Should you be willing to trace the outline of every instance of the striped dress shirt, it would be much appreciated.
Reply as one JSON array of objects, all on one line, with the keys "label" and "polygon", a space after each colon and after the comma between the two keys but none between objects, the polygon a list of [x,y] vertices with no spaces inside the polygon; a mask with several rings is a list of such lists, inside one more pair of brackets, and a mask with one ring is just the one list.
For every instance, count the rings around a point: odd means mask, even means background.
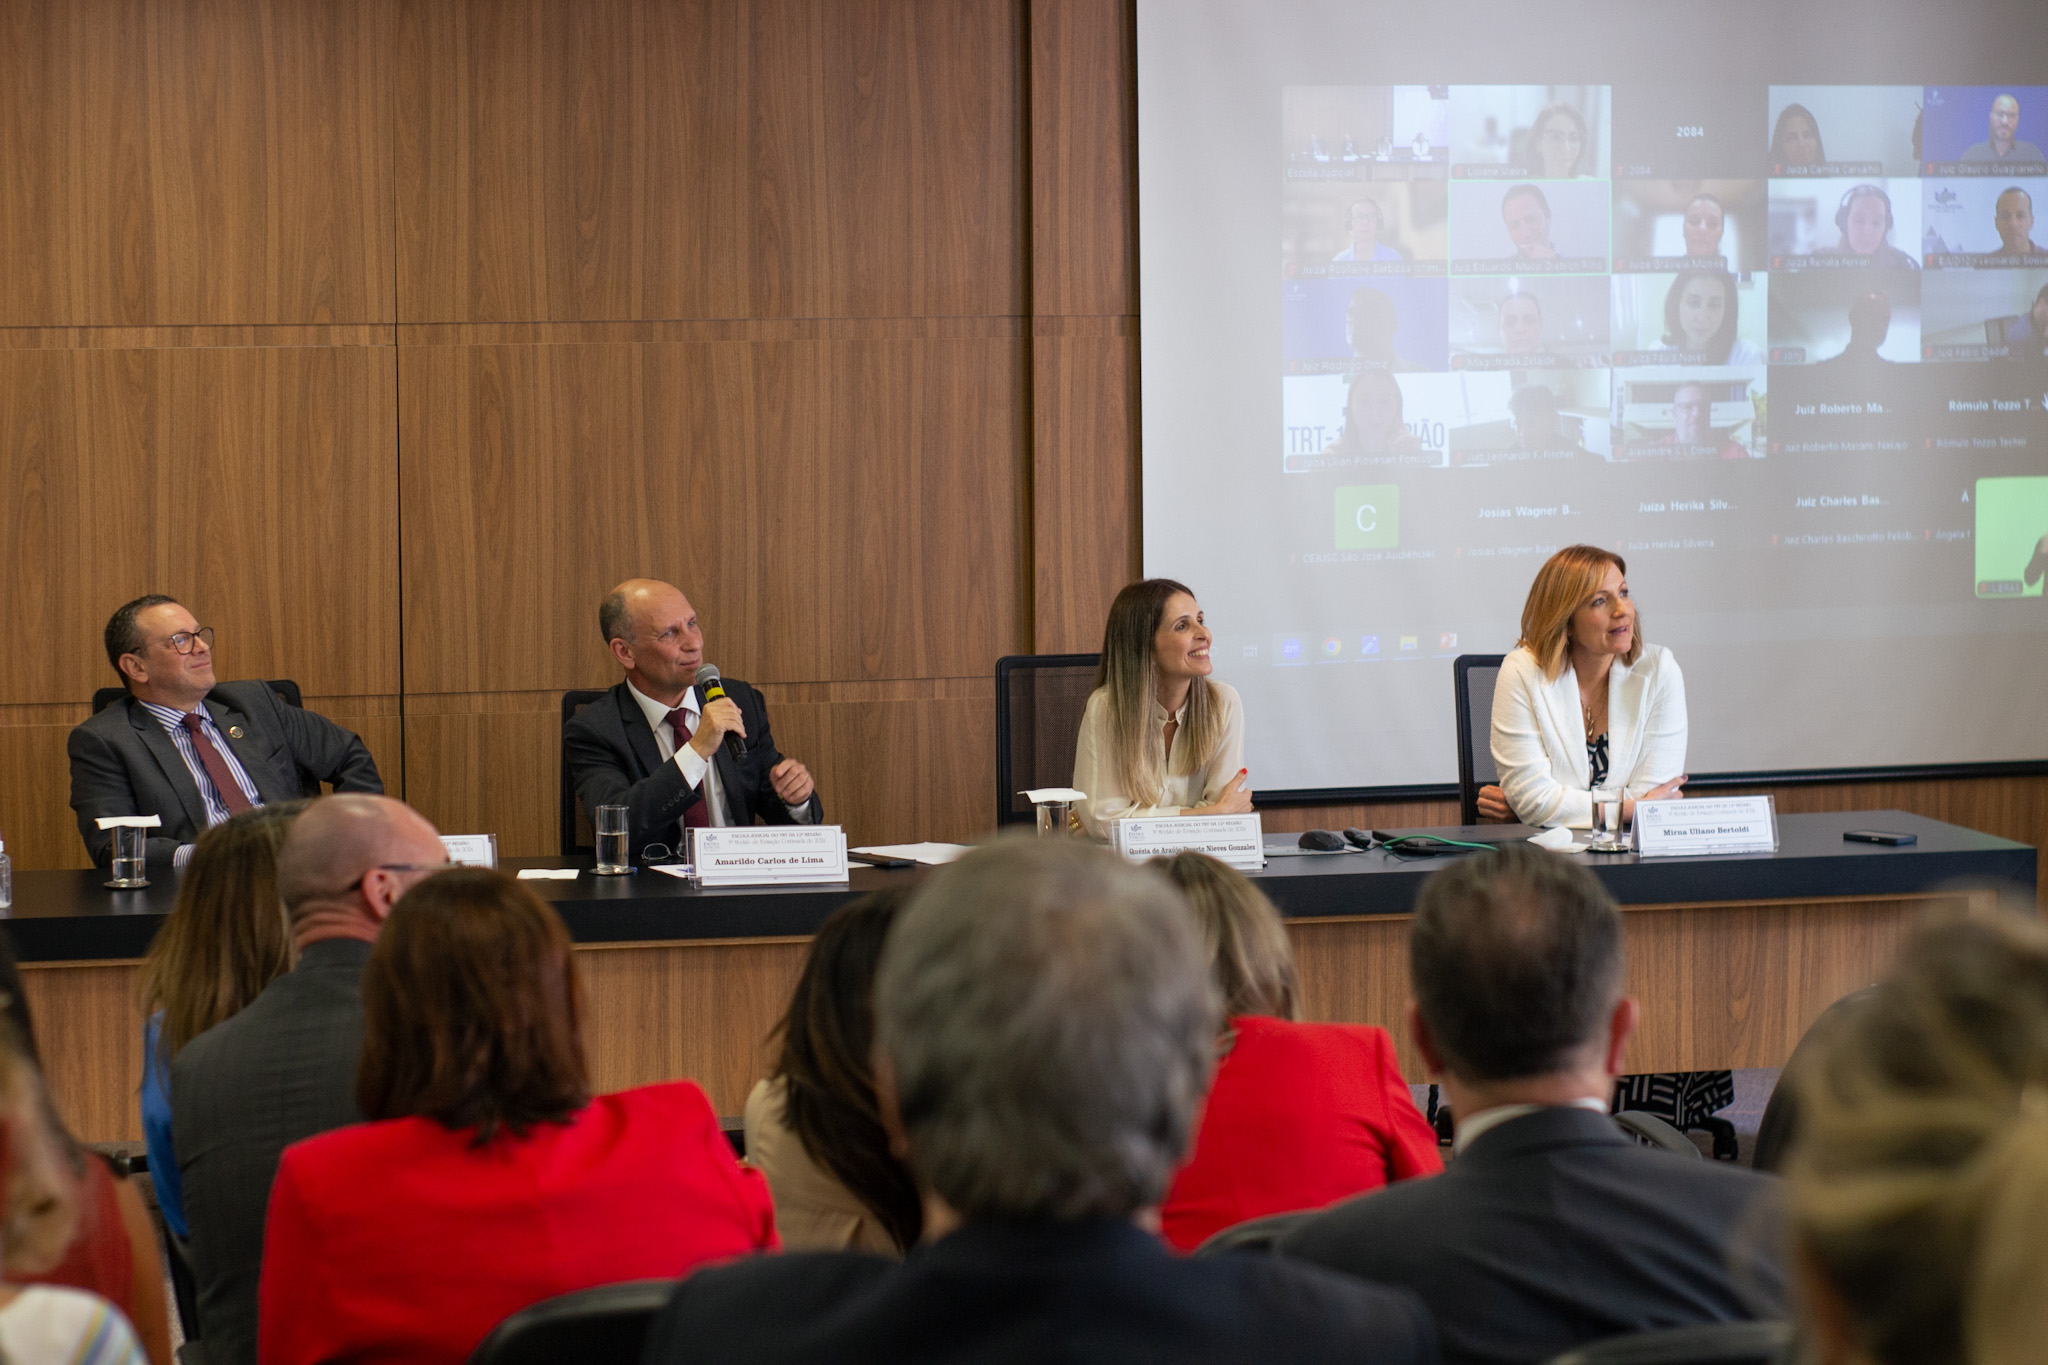
[{"label": "striped dress shirt", "polygon": [[[179,752],[198,789],[206,810],[208,828],[228,820],[230,812],[194,747],[190,734],[183,723],[184,711],[139,700],[140,705],[160,723]],[[203,705],[197,709],[203,731],[219,752],[243,794],[253,807],[264,804],[253,781],[239,761],[228,740]]]}]

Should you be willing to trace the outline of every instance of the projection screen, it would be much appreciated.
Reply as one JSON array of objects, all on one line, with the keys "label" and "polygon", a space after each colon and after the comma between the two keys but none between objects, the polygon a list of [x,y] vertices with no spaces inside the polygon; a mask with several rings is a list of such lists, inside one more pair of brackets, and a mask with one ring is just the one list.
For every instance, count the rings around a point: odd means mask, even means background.
[{"label": "projection screen", "polygon": [[1831,772],[2048,760],[2048,222],[2048,162],[2048,6],[1981,3],[1681,3],[1388,5],[1297,0],[1137,0],[1144,569],[1191,585],[1216,633],[1217,674],[1244,695],[1252,785],[1263,795],[1408,790],[1455,780],[1452,658],[1512,649],[1533,572],[1559,546],[1593,542],[1625,556],[1646,639],[1670,648],[1686,675],[1692,774]]}]

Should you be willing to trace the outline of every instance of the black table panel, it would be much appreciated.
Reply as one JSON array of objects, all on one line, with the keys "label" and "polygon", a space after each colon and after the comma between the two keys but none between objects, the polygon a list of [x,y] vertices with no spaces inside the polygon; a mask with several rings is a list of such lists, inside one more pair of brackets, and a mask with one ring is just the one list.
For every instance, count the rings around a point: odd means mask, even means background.
[{"label": "black table panel", "polygon": [[[1910,895],[1963,884],[1990,887],[2032,905],[2038,857],[2030,846],[1903,812],[1865,812],[1779,816],[1780,849],[1774,854],[1648,859],[1632,855],[1580,855],[1624,905]],[[849,897],[885,887],[912,885],[928,872],[856,867],[847,885],[706,890],[657,872],[602,879],[587,872],[572,881],[530,881],[534,891],[555,904],[577,943],[719,940],[809,935]],[[168,878],[140,891],[107,891],[100,871],[17,872],[15,906],[4,924],[22,961],[115,960],[142,956],[175,898],[175,882]],[[1445,861],[1377,852],[1273,857],[1254,878],[1288,918],[1403,914],[1411,911],[1422,880]],[[1845,842],[1843,832],[1864,827],[1915,833],[1919,843],[1897,848]],[[568,866],[561,859],[505,859],[505,868]],[[1274,835],[1268,845],[1292,847],[1292,837]],[[1448,838],[1460,837],[1454,827],[1434,831]]]}]

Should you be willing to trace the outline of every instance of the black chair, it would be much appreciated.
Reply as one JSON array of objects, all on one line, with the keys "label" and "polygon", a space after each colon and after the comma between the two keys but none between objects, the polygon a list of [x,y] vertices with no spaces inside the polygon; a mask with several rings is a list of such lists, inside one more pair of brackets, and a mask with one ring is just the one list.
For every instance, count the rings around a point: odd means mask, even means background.
[{"label": "black chair", "polygon": [[1015,793],[1021,790],[1071,786],[1077,737],[1089,697],[1094,690],[1099,654],[1065,654],[1036,656],[1007,656],[996,661],[996,805],[998,826],[1034,821],[1033,806]]},{"label": "black chair", "polygon": [[469,1365],[556,1365],[564,1361],[586,1362],[590,1365],[637,1365],[651,1322],[673,1293],[677,1280],[655,1279],[608,1285],[556,1296],[516,1312],[500,1323],[469,1356]]},{"label": "black chair", "polygon": [[1773,1173],[1781,1172],[1799,1128],[1796,1099],[1797,1075],[1815,1065],[1822,1041],[1875,998],[1877,987],[1865,986],[1835,1001],[1807,1028],[1785,1064],[1763,1111],[1753,1150],[1752,1163],[1755,1170]]},{"label": "black chair", "polygon": [[1504,655],[1460,655],[1454,661],[1458,770],[1462,825],[1478,824],[1477,798],[1480,787],[1498,782],[1498,773],[1490,750],[1490,729],[1494,687]]},{"label": "black chair", "polygon": [[1271,1253],[1280,1239],[1294,1228],[1324,1211],[1320,1209],[1307,1209],[1271,1215],[1249,1220],[1218,1231],[1198,1245],[1191,1254],[1196,1257],[1204,1258],[1239,1252]]},{"label": "black chair", "polygon": [[1670,1123],[1654,1115],[1638,1111],[1623,1111],[1613,1116],[1618,1126],[1641,1143],[1685,1158],[1704,1160],[1703,1154],[1686,1134]]},{"label": "black chair", "polygon": [[[560,754],[559,835],[559,855],[566,858],[595,853],[594,830],[590,816],[580,809],[565,743]],[[582,709],[607,695],[604,689],[578,689],[564,692],[561,705],[561,717],[564,727]]]},{"label": "black chair", "polygon": [[1771,1365],[1790,1354],[1795,1334],[1791,1323],[1775,1321],[1746,1321],[1717,1323],[1631,1334],[1588,1344],[1550,1358],[1544,1365]]}]

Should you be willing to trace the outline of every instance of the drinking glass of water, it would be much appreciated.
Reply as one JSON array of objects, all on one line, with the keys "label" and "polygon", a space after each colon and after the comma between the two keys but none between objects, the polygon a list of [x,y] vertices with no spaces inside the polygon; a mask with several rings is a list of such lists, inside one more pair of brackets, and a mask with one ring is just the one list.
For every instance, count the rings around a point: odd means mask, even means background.
[{"label": "drinking glass of water", "polygon": [[599,875],[624,875],[633,871],[628,858],[628,807],[624,805],[599,805],[594,812],[596,855],[595,873]]},{"label": "drinking glass of water", "polygon": [[110,831],[113,835],[111,877],[105,884],[108,888],[133,889],[147,887],[149,882],[146,875],[146,843],[149,829],[137,826],[116,826]]},{"label": "drinking glass of water", "polygon": [[1622,805],[1622,793],[1619,788],[1603,787],[1592,791],[1592,824],[1595,836],[1589,847],[1590,851],[1607,852],[1625,851],[1626,845],[1621,841]]}]

